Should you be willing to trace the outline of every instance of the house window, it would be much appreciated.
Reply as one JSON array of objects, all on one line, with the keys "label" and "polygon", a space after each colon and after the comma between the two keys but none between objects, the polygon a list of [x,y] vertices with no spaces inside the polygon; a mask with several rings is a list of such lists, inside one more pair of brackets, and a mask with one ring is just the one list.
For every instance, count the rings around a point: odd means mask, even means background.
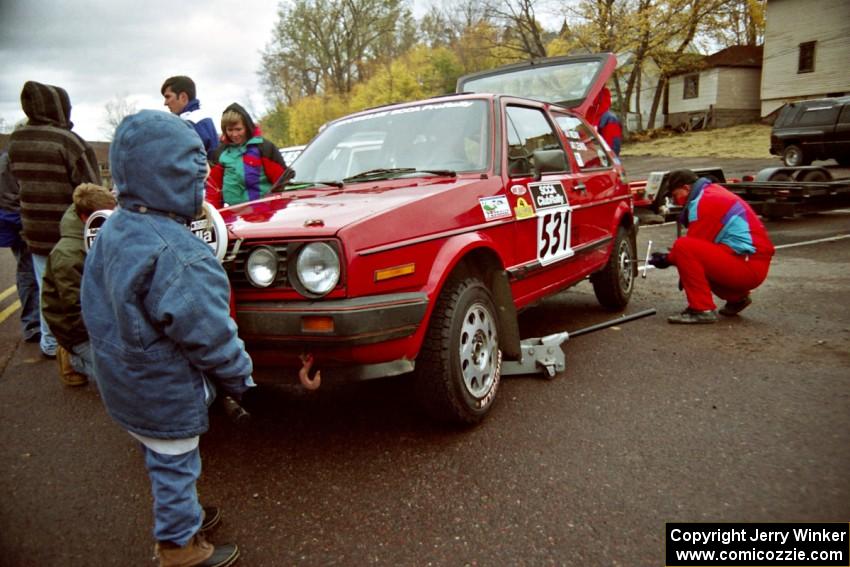
[{"label": "house window", "polygon": [[683,99],[688,99],[697,98],[699,95],[699,74],[692,74],[684,77],[684,84]]},{"label": "house window", "polygon": [[814,71],[815,55],[815,46],[816,42],[812,41],[813,42],[800,43],[799,48],[798,73],[806,73]]}]

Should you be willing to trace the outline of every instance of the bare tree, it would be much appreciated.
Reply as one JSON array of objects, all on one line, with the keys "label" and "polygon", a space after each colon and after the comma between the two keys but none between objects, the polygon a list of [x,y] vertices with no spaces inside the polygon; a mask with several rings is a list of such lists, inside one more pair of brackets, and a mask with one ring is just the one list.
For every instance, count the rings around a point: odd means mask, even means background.
[{"label": "bare tree", "polygon": [[135,113],[137,110],[136,104],[128,99],[127,95],[121,96],[117,95],[105,104],[105,126],[101,127],[101,131],[107,140],[111,141],[113,137],[115,130],[125,117]]},{"label": "bare tree", "polygon": [[537,0],[503,0],[493,2],[488,10],[494,19],[503,23],[505,40],[507,39],[503,46],[519,52],[525,58],[545,57],[547,55],[545,38],[546,32],[539,23],[535,11]]}]

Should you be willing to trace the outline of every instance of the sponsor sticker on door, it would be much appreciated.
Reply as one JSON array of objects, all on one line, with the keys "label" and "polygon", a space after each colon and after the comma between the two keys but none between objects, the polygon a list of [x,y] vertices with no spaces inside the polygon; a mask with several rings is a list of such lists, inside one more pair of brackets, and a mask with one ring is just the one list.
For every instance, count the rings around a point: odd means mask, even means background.
[{"label": "sponsor sticker on door", "polygon": [[522,220],[534,217],[535,213],[534,208],[530,204],[525,198],[521,197],[517,199],[516,207],[514,208],[516,220]]},{"label": "sponsor sticker on door", "polygon": [[481,198],[479,200],[480,206],[482,210],[486,221],[490,221],[502,218],[508,218],[512,216],[511,209],[506,196],[500,194],[500,196]]},{"label": "sponsor sticker on door", "polygon": [[557,181],[553,182],[541,182],[528,185],[532,195],[534,208],[538,211],[548,208],[560,207],[569,205],[567,197],[561,182]]}]

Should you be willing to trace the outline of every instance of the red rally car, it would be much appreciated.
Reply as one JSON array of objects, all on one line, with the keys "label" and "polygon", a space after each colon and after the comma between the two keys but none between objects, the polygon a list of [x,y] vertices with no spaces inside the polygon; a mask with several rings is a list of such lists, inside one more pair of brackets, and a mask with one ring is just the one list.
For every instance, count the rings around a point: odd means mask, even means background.
[{"label": "red rally car", "polygon": [[597,298],[606,309],[622,310],[628,303],[635,279],[635,225],[631,195],[620,164],[585,118],[616,63],[612,54],[541,60],[462,77],[458,94],[367,110],[329,123],[301,154],[286,181],[265,199],[221,209],[229,241],[224,263],[231,282],[235,320],[253,358],[257,381],[291,382],[308,359],[326,380],[361,380],[409,373],[424,406],[435,418],[461,423],[479,422],[492,406],[499,385],[501,361],[521,357],[517,311],[590,277]]}]

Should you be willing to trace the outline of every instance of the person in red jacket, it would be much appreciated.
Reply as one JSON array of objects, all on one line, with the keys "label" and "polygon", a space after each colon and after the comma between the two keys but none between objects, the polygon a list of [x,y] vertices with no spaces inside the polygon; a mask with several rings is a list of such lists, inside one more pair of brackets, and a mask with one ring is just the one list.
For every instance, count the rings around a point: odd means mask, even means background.
[{"label": "person in red jacket", "polygon": [[206,184],[206,201],[219,208],[255,200],[267,195],[274,184],[286,170],[286,165],[278,149],[271,141],[264,138],[245,109],[236,103],[232,103],[224,112],[221,120],[222,142],[214,152],[208,156],[211,168]]},{"label": "person in red jacket", "polygon": [[741,198],[707,178],[699,178],[691,170],[681,169],[668,174],[668,184],[674,204],[684,206],[678,221],[687,228],[687,234],[675,241],[669,254],[654,253],[648,263],[662,269],[674,264],[679,272],[681,285],[687,296],[688,306],[682,313],[668,317],[668,322],[676,324],[714,323],[718,320],[712,293],[727,301],[720,314],[726,316],[735,316],[752,303],[750,293],[766,279],[775,249],[763,224],[749,205]]},{"label": "person in red jacket", "polygon": [[594,125],[601,136],[618,157],[620,153],[622,144],[622,124],[618,116],[610,110],[611,104],[611,95],[610,91],[607,87],[603,87],[598,96],[594,105],[588,112],[588,118]]}]

